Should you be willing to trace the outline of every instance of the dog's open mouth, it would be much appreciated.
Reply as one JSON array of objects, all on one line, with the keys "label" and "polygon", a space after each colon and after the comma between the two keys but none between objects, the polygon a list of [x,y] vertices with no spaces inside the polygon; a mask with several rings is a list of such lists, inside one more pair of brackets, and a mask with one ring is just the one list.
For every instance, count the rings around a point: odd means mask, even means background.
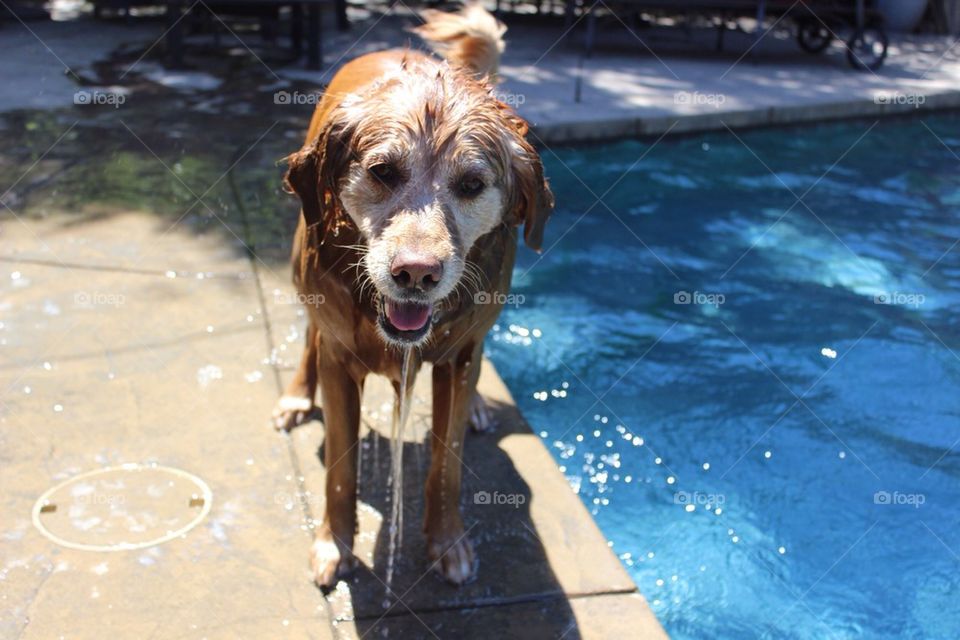
[{"label": "dog's open mouth", "polygon": [[397,340],[407,342],[416,342],[420,340],[428,333],[433,312],[433,306],[429,303],[393,300],[388,298],[381,299],[379,319],[381,327],[388,336]]}]

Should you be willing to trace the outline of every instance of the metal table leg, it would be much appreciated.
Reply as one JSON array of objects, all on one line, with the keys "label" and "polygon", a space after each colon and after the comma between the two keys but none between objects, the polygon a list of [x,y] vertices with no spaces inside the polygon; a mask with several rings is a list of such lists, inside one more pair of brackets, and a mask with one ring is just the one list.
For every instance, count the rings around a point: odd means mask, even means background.
[{"label": "metal table leg", "polygon": [[183,29],[181,17],[181,5],[179,1],[175,0],[167,3],[166,10],[166,16],[167,30],[165,38],[166,52],[171,68],[183,68]]},{"label": "metal table leg", "polygon": [[291,37],[294,59],[299,60],[303,53],[303,5],[299,2],[294,2],[291,8]]},{"label": "metal table leg", "polygon": [[757,45],[765,33],[766,5],[768,0],[759,0],[757,11],[757,24],[754,33],[754,48]]},{"label": "metal table leg", "polygon": [[307,4],[307,68],[313,70],[319,70],[321,67],[322,57],[321,34],[320,7],[318,2],[312,1]]},{"label": "metal table leg", "polygon": [[349,21],[347,13],[347,0],[336,0],[335,5],[336,13],[337,29],[342,32],[349,30]]},{"label": "metal table leg", "polygon": [[591,6],[586,8],[587,14],[586,22],[585,45],[585,55],[587,58],[592,57],[593,50],[595,42],[596,26],[597,17],[596,16],[595,7]]}]

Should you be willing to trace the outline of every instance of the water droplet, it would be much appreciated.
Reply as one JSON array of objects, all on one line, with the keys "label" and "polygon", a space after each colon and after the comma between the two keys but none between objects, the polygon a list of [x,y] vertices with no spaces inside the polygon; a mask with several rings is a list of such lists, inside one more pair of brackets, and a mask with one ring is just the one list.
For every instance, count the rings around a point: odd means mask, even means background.
[{"label": "water droplet", "polygon": [[706,462],[702,464],[702,467],[704,471],[708,471],[710,468],[710,463]]},{"label": "water droplet", "polygon": [[667,484],[671,484],[670,485],[674,484],[676,480],[675,479],[673,476],[668,476],[666,480]]},{"label": "water droplet", "polygon": [[696,508],[695,505],[691,504],[689,504],[685,506],[685,510],[688,512],[694,512]]},{"label": "water droplet", "polygon": [[836,351],[828,347],[821,348],[821,355],[828,358],[832,359],[836,359],[837,355]]},{"label": "water droplet", "polygon": [[845,459],[846,455],[846,453],[845,451],[841,451],[838,453],[838,457],[841,459]]},{"label": "water droplet", "polygon": [[200,387],[205,388],[213,381],[222,379],[223,375],[222,370],[215,365],[210,364],[200,368],[197,372],[197,380]]},{"label": "water droplet", "polygon": [[784,555],[786,552],[786,550],[784,546],[780,546],[778,549],[779,554]]},{"label": "water droplet", "polygon": [[772,455],[772,452],[768,450],[763,453],[765,459],[770,459]]},{"label": "water droplet", "polygon": [[55,412],[59,413],[63,411],[63,406],[60,404],[55,404],[53,407],[54,412]]}]

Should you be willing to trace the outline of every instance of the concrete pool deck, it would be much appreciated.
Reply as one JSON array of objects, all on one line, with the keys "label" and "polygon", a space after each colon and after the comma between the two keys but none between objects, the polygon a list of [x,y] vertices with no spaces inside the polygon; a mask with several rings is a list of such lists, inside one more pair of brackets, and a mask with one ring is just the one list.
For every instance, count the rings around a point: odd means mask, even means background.
[{"label": "concrete pool deck", "polygon": [[[47,638],[69,630],[77,636],[234,637],[370,637],[385,630],[395,637],[516,637],[661,637],[664,632],[539,439],[523,421],[495,371],[485,366],[481,390],[497,403],[502,427],[492,434],[468,436],[464,508],[481,561],[479,580],[458,592],[427,574],[418,529],[424,453],[416,443],[426,428],[424,388],[420,388],[405,459],[408,519],[397,590],[401,601],[384,611],[382,513],[387,512],[383,482],[363,483],[359,554],[367,567],[325,599],[312,587],[306,563],[310,521],[320,510],[322,422],[314,421],[284,438],[269,431],[265,420],[300,348],[303,325],[282,258],[284,242],[262,247],[242,230],[258,221],[229,219],[217,232],[197,234],[134,206],[88,212],[49,210],[36,204],[26,187],[42,183],[56,187],[56,172],[69,169],[45,145],[19,165],[0,162],[10,184],[0,184],[0,271],[0,442],[4,443],[0,521],[4,564],[0,571],[0,636]],[[576,43],[555,42],[563,29],[519,24],[508,35],[503,91],[533,123],[542,144],[883,114],[893,111],[956,106],[960,73],[953,39],[919,39],[899,44],[878,74],[855,74],[836,51],[817,59],[792,51],[790,43],[772,38],[749,60],[733,38],[722,58],[663,33],[650,36],[670,52],[650,56],[629,32],[614,36],[579,71]],[[44,490],[83,471],[124,462],[154,462],[192,471],[214,491],[211,515],[183,538],[136,552],[100,554],[61,548],[39,535],[30,522],[30,510]],[[0,98],[0,109],[47,109],[67,113],[62,130],[70,123],[77,84],[62,73],[66,63],[96,86],[99,63],[124,42],[134,61],[162,31],[161,24],[41,24],[4,33],[5,57],[30,62],[0,68],[0,80],[19,89]],[[402,43],[402,15],[356,24],[350,34],[327,34],[326,62]],[[382,384],[366,390],[363,450],[365,474],[384,479],[390,451],[383,441],[389,396]],[[257,95],[269,101],[271,90],[318,90],[331,74],[308,72],[258,57],[252,64],[264,81]],[[149,77],[129,86],[131,105],[154,85],[182,83],[205,98],[219,90],[198,55],[193,73],[167,73],[148,60]],[[168,180],[165,168],[139,146],[146,127],[123,109],[103,109],[82,126],[112,127]],[[310,109],[302,106],[281,124],[287,151],[296,147]],[[477,504],[472,497],[482,491],[524,496],[521,507]],[[239,44],[231,54],[252,59],[253,54]],[[577,76],[582,77],[581,102],[574,101]],[[258,257],[248,257],[243,245],[253,246]]]},{"label": "concrete pool deck", "polygon": [[[786,33],[771,32],[755,45],[747,33],[729,32],[722,52],[714,51],[714,31],[632,30],[622,24],[605,26],[598,50],[589,59],[583,56],[581,23],[568,30],[561,24],[534,25],[522,19],[510,25],[499,93],[533,125],[535,135],[542,144],[605,141],[624,137],[788,124],[844,118],[907,114],[928,110],[960,108],[960,37],[892,34],[887,62],[877,71],[855,72],[847,64],[843,47],[836,43],[816,57],[803,53]],[[65,72],[67,68],[85,79],[95,78],[94,63],[118,49],[147,52],[143,59],[134,55],[128,68],[146,67],[161,48],[162,23],[105,24],[79,23],[33,23],[29,29],[13,27],[0,44],[0,54],[25,63],[5,66],[0,77],[21,89],[0,97],[0,109],[68,107],[78,87]],[[330,18],[325,21],[323,71],[305,71],[300,65],[273,59],[258,48],[254,38],[233,35],[232,56],[245,55],[257,60],[265,74],[279,84],[302,80],[304,87],[320,90],[342,64],[367,52],[406,45],[413,41],[403,28],[417,23],[413,13],[401,2],[385,14],[353,10],[354,23],[349,33],[334,32]],[[153,71],[154,81],[189,85],[205,81],[202,56],[195,59],[192,73]]]},{"label": "concrete pool deck", "polygon": [[[545,637],[665,637],[652,613],[546,450],[519,415],[510,395],[487,362],[480,388],[495,407],[500,427],[490,434],[470,434],[465,454],[464,515],[481,562],[478,580],[457,590],[434,577],[425,559],[419,526],[428,451],[422,445],[429,418],[429,374],[421,374],[405,445],[405,542],[394,581],[394,604],[384,610],[386,541],[381,514],[388,513],[389,419],[393,393],[383,381],[371,378],[365,391],[362,442],[361,522],[356,549],[364,566],[325,599],[312,584],[307,562],[312,518],[322,512],[323,472],[317,452],[323,441],[323,424],[316,419],[285,436],[272,432],[267,418],[301,346],[303,323],[286,268],[237,255],[221,243],[162,225],[149,213],[115,212],[77,227],[59,215],[41,221],[0,217],[0,303],[3,307],[0,434],[4,445],[0,515],[3,555],[0,636],[45,639],[69,632],[71,637],[314,637],[318,638],[463,636],[510,637],[530,628]],[[47,489],[84,471],[123,464],[153,462],[197,474],[212,490],[212,511],[195,529],[167,543],[131,551],[97,552],[64,548],[43,537],[31,522],[31,507]],[[110,544],[118,539],[76,521],[75,508],[88,507],[85,517],[97,517],[96,502],[75,496],[59,506],[75,523],[60,526],[77,542]],[[513,504],[489,504],[473,499],[478,492],[514,496]],[[130,498],[116,489],[120,506]]]}]

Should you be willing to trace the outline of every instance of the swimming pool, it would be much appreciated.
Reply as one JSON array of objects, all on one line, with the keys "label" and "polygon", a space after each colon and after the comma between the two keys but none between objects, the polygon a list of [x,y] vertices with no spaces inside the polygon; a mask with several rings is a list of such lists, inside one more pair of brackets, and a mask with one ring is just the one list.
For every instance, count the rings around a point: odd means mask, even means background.
[{"label": "swimming pool", "polygon": [[960,341],[960,234],[960,116],[948,114],[909,120],[828,124],[802,128],[729,133],[543,152],[558,204],[540,256],[522,250],[516,267],[514,297],[488,341],[488,352],[525,412],[673,638],[960,638],[960,444]]}]

